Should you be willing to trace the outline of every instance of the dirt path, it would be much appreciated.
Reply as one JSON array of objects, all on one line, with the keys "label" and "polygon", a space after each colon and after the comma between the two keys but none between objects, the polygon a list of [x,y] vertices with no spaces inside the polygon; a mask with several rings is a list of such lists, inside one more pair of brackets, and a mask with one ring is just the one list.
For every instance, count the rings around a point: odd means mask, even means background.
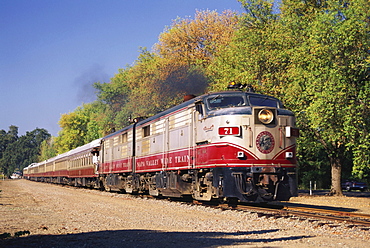
[{"label": "dirt path", "polygon": [[370,231],[363,231],[347,229],[328,229],[307,223],[287,219],[270,220],[239,212],[215,210],[199,206],[189,206],[179,203],[142,199],[136,199],[130,196],[92,190],[72,188],[23,180],[0,181],[0,234],[9,233],[13,236],[18,232],[27,232],[31,234],[16,238],[0,239],[0,247],[298,247],[368,247]]}]

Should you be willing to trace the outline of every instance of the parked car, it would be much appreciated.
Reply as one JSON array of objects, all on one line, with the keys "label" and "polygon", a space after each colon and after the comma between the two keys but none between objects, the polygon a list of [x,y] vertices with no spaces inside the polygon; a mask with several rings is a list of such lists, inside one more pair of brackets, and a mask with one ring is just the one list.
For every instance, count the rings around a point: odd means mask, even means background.
[{"label": "parked car", "polygon": [[17,171],[18,172],[14,172],[10,177],[12,179],[18,179],[22,178],[22,173]]},{"label": "parked car", "polygon": [[369,188],[368,187],[366,183],[353,180],[348,180],[342,183],[342,189],[344,189],[348,191],[355,190],[365,191]]}]

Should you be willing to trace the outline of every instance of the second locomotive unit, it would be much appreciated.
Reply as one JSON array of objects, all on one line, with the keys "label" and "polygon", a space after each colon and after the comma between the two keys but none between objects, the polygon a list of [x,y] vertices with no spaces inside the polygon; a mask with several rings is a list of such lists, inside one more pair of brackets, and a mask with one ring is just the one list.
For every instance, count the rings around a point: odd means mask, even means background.
[{"label": "second locomotive unit", "polygon": [[136,119],[133,124],[114,133],[44,162],[31,165],[24,170],[25,177],[34,180],[68,184],[124,191],[130,193],[146,193],[156,196],[180,197],[189,196],[197,200],[208,201],[213,199],[236,200],[243,202],[266,202],[278,200],[283,201],[297,195],[296,172],[296,139],[299,130],[295,128],[295,118],[292,112],[286,109],[278,99],[270,96],[240,91],[226,91],[211,93],[196,97],[147,119]]}]

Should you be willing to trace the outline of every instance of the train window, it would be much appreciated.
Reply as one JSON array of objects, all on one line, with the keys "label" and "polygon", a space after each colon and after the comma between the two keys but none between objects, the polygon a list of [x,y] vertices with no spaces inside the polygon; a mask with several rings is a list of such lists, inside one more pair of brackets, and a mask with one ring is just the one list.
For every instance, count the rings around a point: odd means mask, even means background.
[{"label": "train window", "polygon": [[198,113],[198,120],[202,120],[204,115],[203,112],[203,105],[200,103],[196,103],[195,108],[196,106],[196,110]]},{"label": "train window", "polygon": [[145,127],[143,127],[143,137],[151,136],[150,135],[150,125],[149,125]]},{"label": "train window", "polygon": [[202,104],[198,103],[200,104],[196,104],[196,111],[203,115],[203,109]]},{"label": "train window", "polygon": [[246,103],[245,98],[244,98],[240,95],[224,96],[226,95],[218,95],[210,97],[207,100],[208,109],[212,110],[216,109],[232,107],[246,106]]},{"label": "train window", "polygon": [[275,99],[267,97],[261,97],[253,96],[249,96],[249,100],[251,105],[254,106],[262,106],[275,107],[279,107],[279,102]]},{"label": "train window", "polygon": [[128,137],[127,133],[125,133],[121,135],[121,143],[126,143],[128,139]]}]

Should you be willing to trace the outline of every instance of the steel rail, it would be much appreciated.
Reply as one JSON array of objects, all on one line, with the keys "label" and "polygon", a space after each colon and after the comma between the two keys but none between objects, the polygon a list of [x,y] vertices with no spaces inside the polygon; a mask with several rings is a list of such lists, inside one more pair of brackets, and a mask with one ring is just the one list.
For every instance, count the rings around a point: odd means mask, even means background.
[{"label": "steel rail", "polygon": [[348,212],[335,210],[325,209],[310,208],[306,207],[284,206],[284,208],[282,209],[289,211],[296,211],[312,213],[325,214],[342,217],[352,218],[356,218],[368,220],[370,223],[370,214],[358,213]]},{"label": "steel rail", "polygon": [[280,209],[273,206],[263,206],[235,205],[231,206],[227,204],[211,205],[205,203],[201,203],[201,205],[213,207],[217,207],[226,210],[234,210],[245,211],[259,214],[261,216],[265,216],[273,218],[290,217],[301,217],[313,219],[318,219],[322,220],[335,222],[348,223],[354,225],[361,226],[370,227],[370,215],[358,213],[351,213],[340,211],[331,210],[323,209],[319,209],[300,207],[285,207]]}]

